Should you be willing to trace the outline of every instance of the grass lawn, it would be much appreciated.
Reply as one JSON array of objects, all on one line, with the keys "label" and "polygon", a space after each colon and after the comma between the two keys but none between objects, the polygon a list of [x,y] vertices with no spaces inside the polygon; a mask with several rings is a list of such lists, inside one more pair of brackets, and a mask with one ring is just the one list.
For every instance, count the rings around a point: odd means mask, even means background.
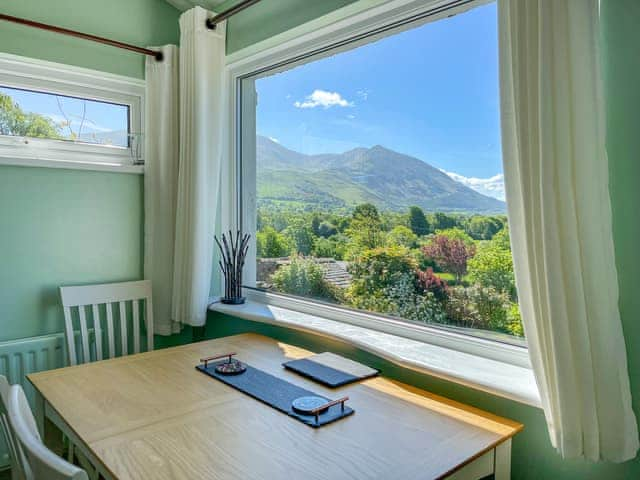
[{"label": "grass lawn", "polygon": [[[435,274],[443,280],[444,280],[450,285],[456,285],[455,275],[451,273],[443,272],[436,272]],[[462,285],[467,287],[470,283],[468,275],[464,275],[462,279]]]}]

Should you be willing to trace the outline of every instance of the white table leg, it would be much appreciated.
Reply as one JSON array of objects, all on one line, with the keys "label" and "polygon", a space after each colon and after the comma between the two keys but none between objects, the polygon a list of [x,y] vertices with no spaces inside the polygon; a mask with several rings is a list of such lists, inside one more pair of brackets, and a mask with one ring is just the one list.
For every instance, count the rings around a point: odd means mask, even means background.
[{"label": "white table leg", "polygon": [[496,447],[495,450],[494,480],[509,480],[511,477],[511,438]]}]

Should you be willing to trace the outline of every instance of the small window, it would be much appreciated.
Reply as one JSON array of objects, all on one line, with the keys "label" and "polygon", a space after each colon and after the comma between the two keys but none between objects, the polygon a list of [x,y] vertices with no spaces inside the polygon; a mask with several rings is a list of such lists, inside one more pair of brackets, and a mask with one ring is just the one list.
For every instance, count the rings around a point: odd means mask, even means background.
[{"label": "small window", "polygon": [[128,148],[130,143],[129,106],[56,94],[0,86],[0,135],[29,138],[40,138]]},{"label": "small window", "polygon": [[143,141],[144,81],[98,71],[0,53],[0,163],[13,165],[116,170],[128,172],[143,172],[139,165],[143,163]]},{"label": "small window", "polygon": [[320,54],[289,69],[279,66],[242,79],[242,222],[256,236],[255,267],[248,279],[250,287],[320,301],[338,306],[521,345],[524,337],[515,284],[507,218],[501,148],[496,6],[493,2],[343,51]]}]

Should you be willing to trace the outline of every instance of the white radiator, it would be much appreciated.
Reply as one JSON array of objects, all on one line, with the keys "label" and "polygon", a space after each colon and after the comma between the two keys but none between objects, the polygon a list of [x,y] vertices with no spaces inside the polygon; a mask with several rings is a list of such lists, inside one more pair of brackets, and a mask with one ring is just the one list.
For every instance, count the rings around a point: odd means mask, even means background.
[{"label": "white radiator", "polygon": [[[50,335],[0,342],[0,375],[6,376],[11,384],[18,383],[22,385],[33,408],[34,389],[26,378],[27,374],[61,367],[65,365],[66,359],[64,335],[60,333]],[[9,465],[8,454],[1,434],[0,437],[0,470]]]}]

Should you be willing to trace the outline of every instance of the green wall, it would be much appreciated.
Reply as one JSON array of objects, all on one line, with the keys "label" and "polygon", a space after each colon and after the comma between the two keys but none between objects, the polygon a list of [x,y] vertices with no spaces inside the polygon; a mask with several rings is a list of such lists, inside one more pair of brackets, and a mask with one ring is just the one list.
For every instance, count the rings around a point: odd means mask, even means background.
[{"label": "green wall", "polygon": [[[640,190],[637,185],[640,173],[640,60],[637,53],[640,46],[640,3],[636,0],[602,0],[603,28],[603,50],[606,72],[607,116],[611,195],[614,225],[614,233],[620,289],[620,306],[627,345],[632,389],[636,414],[640,418],[640,323],[637,319],[640,314],[640,295],[636,293],[639,263],[637,256],[637,243],[640,238],[640,218],[637,213],[640,202]],[[370,354],[358,350],[344,343],[268,325],[211,313],[203,336],[207,338],[251,331],[263,334],[316,351],[331,350],[380,368],[383,374],[524,423],[526,428],[513,442],[513,479],[610,480],[640,478],[640,458],[621,464],[562,460],[550,445],[543,416],[540,410],[397,367]],[[265,25],[258,25],[260,18],[251,18],[235,29],[230,28],[230,35],[241,35],[241,38],[229,38],[231,51],[264,38]],[[308,3],[302,0],[286,0],[290,10],[306,8]],[[268,26],[270,32],[280,32],[279,23]],[[290,27],[288,18],[281,20]]]},{"label": "green wall", "polygon": [[[178,43],[179,33],[178,21],[179,12],[163,0],[5,0],[0,3],[2,13],[76,30],[140,46],[161,45],[169,43]],[[0,22],[0,51],[30,57],[140,78],[144,78],[144,60],[142,55],[108,46],[6,22]]]},{"label": "green wall", "polygon": [[[257,4],[235,15],[228,21],[227,32],[227,53],[231,53],[319,17],[354,2],[354,0],[263,0]],[[238,0],[228,0],[216,10],[221,11],[238,3]]]},{"label": "green wall", "polygon": [[[0,166],[0,341],[62,331],[62,313],[56,288],[62,284],[128,280],[142,278],[143,208],[143,179],[141,175],[47,168]],[[57,0],[53,2],[39,0],[1,1],[1,12],[141,45],[178,43],[178,12],[163,0]],[[144,59],[141,55],[89,42],[0,21],[0,51],[140,78],[144,77]]]},{"label": "green wall", "polygon": [[[640,189],[638,185],[640,174],[640,60],[638,53],[640,46],[640,2],[633,0],[605,0],[603,4],[605,72],[607,111],[607,142],[610,170],[610,190],[612,205],[614,235],[620,293],[620,310],[625,334],[634,410],[640,421],[640,323],[638,319],[640,312],[640,296],[637,290],[640,261],[638,257],[638,244],[640,237]],[[633,478],[640,478],[640,459],[636,459],[631,470],[634,474]]]}]

